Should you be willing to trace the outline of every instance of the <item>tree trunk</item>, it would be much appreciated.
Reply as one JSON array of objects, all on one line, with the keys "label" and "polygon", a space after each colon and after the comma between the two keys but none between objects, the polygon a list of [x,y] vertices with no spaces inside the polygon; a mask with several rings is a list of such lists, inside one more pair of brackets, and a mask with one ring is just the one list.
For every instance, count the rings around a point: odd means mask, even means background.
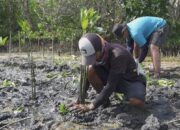
[{"label": "tree trunk", "polygon": [[70,54],[73,55],[73,36],[72,34],[71,46],[71,50]]},{"label": "tree trunk", "polygon": [[38,37],[38,50],[40,50],[40,41],[39,43],[40,39]]},{"label": "tree trunk", "polygon": [[61,42],[59,40],[59,44],[58,55],[59,57],[61,54]]},{"label": "tree trunk", "polygon": [[19,30],[18,33],[18,37],[19,43],[18,41],[19,47],[19,53],[21,53],[21,37],[20,39],[21,36]]},{"label": "tree trunk", "polygon": [[11,32],[10,30],[9,37],[9,57],[11,57],[11,49],[12,41]]},{"label": "tree trunk", "polygon": [[54,38],[52,38],[52,62],[54,62]]},{"label": "tree trunk", "polygon": [[10,13],[9,20],[9,57],[11,56],[11,52],[12,38],[11,34],[12,35],[11,29],[12,31],[11,26],[11,15],[12,17],[11,13],[12,15],[12,10],[11,1],[9,1],[9,15]]},{"label": "tree trunk", "polygon": [[30,25],[33,31],[35,28],[35,27],[32,20],[29,9],[29,0],[22,0],[23,8],[25,17]]},{"label": "tree trunk", "polygon": [[42,55],[43,57],[42,58],[44,59],[44,42],[42,42]]}]

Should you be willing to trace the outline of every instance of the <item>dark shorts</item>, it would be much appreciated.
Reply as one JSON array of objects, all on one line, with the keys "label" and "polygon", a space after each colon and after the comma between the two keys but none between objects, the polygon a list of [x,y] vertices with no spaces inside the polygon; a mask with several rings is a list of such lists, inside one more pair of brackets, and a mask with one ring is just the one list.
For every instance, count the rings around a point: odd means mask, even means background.
[{"label": "dark shorts", "polygon": [[169,30],[169,28],[167,24],[165,25],[154,32],[152,33],[149,39],[149,44],[153,44],[158,46],[161,47],[163,43],[164,44],[165,44]]},{"label": "dark shorts", "polygon": [[[119,85],[116,89],[115,92],[119,92],[124,94],[127,101],[128,100],[131,98],[135,98],[139,99],[143,101],[145,101],[146,89],[146,87],[142,82],[138,81],[132,82],[122,79],[119,81]],[[103,66],[93,66],[93,67],[95,70],[97,74],[102,81],[104,85],[106,85],[109,73]]]}]

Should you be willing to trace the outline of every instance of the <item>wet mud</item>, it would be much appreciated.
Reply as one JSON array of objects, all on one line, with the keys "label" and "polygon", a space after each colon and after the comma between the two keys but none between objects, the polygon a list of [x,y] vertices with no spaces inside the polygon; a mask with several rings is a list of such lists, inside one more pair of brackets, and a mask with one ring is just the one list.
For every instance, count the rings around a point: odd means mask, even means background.
[{"label": "wet mud", "polygon": [[[145,107],[141,109],[130,106],[124,101],[117,99],[114,93],[111,97],[111,105],[106,108],[99,107],[98,109],[85,113],[72,112],[68,111],[62,113],[59,109],[60,104],[68,104],[77,98],[78,86],[77,81],[80,72],[77,61],[71,64],[65,64],[55,65],[47,61],[36,61],[35,74],[36,84],[36,99],[32,100],[31,76],[30,65],[27,59],[23,58],[13,58],[0,60],[0,129],[5,130],[90,130],[94,129],[105,130],[180,130],[180,67],[164,68],[163,73],[164,78],[175,80],[175,85],[172,87],[167,86],[165,87],[161,87],[157,85],[151,85],[147,86],[146,102]],[[94,90],[90,89],[88,93],[89,100],[93,100],[96,94]],[[4,82],[5,80],[10,81],[8,85]]]}]

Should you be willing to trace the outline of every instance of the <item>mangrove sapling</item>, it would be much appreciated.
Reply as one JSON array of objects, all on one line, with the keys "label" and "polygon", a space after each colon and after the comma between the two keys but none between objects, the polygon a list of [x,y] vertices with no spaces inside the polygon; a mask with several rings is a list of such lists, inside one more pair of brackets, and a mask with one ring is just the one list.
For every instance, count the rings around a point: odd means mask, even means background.
[{"label": "mangrove sapling", "polygon": [[35,81],[36,83],[35,77],[35,73],[34,68],[35,70],[35,63],[34,65],[32,58],[31,60],[31,80],[32,94],[32,99],[35,100],[36,96],[36,88]]},{"label": "mangrove sapling", "polygon": [[36,66],[33,60],[32,49],[32,44],[30,38],[29,40],[29,44],[30,48],[29,46],[30,49],[28,51],[28,57],[30,65],[31,71],[31,80],[32,94],[32,99],[35,100],[36,96],[36,87],[35,82],[36,84],[35,75],[35,66]]},{"label": "mangrove sapling", "polygon": [[86,91],[88,86],[87,73],[87,67],[83,65],[81,65],[81,69],[80,72],[81,70],[80,79],[80,93],[79,102],[83,104],[85,103],[85,101]]},{"label": "mangrove sapling", "polygon": [[[96,22],[97,24],[97,22],[100,18],[101,17],[98,12],[93,9],[95,8],[88,8],[90,9],[85,8],[81,8],[80,15],[81,25],[83,32],[84,35],[87,31],[91,32],[95,32],[99,30],[99,29],[97,30]],[[86,90],[87,90],[89,85],[88,85],[89,83],[87,79],[87,68],[88,67],[81,65],[81,69],[80,82],[80,96],[78,100],[79,100],[79,102],[84,104],[85,102]]]}]

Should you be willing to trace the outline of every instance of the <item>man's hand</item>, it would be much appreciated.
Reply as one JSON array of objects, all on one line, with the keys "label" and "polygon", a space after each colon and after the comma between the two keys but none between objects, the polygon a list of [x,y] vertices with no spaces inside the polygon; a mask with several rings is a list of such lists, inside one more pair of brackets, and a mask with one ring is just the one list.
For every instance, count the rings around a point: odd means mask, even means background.
[{"label": "man's hand", "polygon": [[89,104],[79,104],[75,103],[70,105],[69,106],[70,111],[85,112],[87,112],[94,109],[95,107],[93,103]]},{"label": "man's hand", "polygon": [[141,74],[145,76],[145,72],[143,68],[141,66],[139,62],[139,61],[140,60],[135,58],[135,61],[137,65],[137,73],[138,75]]}]

